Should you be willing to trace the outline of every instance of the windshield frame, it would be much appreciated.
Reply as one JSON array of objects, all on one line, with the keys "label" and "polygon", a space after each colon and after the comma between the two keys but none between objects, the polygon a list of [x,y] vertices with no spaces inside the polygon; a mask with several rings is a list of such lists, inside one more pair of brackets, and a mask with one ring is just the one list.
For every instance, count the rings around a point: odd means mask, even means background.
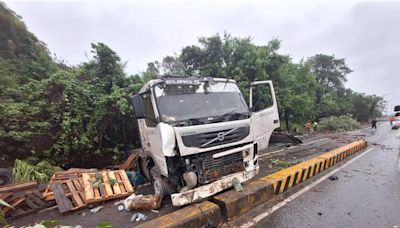
[{"label": "windshield frame", "polygon": [[[228,113],[225,113],[218,115],[202,117],[185,119],[170,121],[166,121],[161,117],[162,113],[160,111],[159,97],[162,96],[157,97],[156,90],[155,86],[163,90],[162,94],[164,97],[166,84],[160,83],[152,86],[151,91],[153,93],[153,97],[155,102],[155,112],[157,116],[158,121],[168,124],[175,125],[185,125],[185,123],[189,125],[196,125],[212,123],[217,122],[221,122],[234,121],[232,120],[227,120],[219,118],[228,114],[233,111],[232,110]],[[228,83],[235,85],[239,94],[241,103],[246,110],[246,112],[233,112],[233,114],[240,114],[246,116],[242,119],[247,119],[251,117],[251,112],[247,103],[236,82],[232,80],[218,80],[217,83],[221,83],[224,89]],[[193,124],[191,120],[203,121],[203,123],[197,124]],[[202,81],[200,86],[204,86],[207,82]],[[217,93],[223,91],[213,92],[212,90],[207,93]],[[199,93],[205,93],[204,91]]]}]

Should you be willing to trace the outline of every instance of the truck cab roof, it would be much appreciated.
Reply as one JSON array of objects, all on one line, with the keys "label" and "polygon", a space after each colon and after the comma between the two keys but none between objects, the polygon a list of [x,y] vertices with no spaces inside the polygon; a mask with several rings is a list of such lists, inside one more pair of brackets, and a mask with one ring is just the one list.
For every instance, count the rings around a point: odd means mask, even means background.
[{"label": "truck cab roof", "polygon": [[187,84],[185,81],[193,80],[191,81],[197,80],[200,82],[208,81],[208,80],[212,79],[216,82],[225,82],[236,83],[236,81],[232,79],[221,78],[199,77],[194,76],[188,77],[177,77],[167,76],[160,79],[153,79],[149,81],[143,86],[139,92],[140,93],[144,93],[148,91],[148,90],[156,85],[164,83],[168,83],[168,81],[173,80],[174,80],[174,84]]}]

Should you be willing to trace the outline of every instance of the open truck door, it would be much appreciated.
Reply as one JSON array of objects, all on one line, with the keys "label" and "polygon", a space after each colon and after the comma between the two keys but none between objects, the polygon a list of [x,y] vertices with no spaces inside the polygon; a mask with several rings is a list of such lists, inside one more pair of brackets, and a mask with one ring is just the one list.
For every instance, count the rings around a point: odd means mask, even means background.
[{"label": "open truck door", "polygon": [[252,122],[254,137],[255,143],[256,141],[258,147],[258,151],[266,149],[273,131],[280,126],[278,109],[272,81],[257,81],[251,83],[249,101],[249,106],[252,112]]}]

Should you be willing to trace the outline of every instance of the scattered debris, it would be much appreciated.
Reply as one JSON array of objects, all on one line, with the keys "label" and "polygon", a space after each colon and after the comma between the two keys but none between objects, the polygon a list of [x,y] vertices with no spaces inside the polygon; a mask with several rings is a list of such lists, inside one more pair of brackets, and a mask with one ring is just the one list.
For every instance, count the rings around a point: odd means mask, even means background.
[{"label": "scattered debris", "polygon": [[155,213],[159,213],[159,211],[152,209],[151,211]]},{"label": "scattered debris", "polygon": [[51,184],[52,195],[53,195],[56,201],[59,211],[62,213],[82,208],[86,206],[84,193],[82,185],[82,180],[77,178],[69,179],[55,182]]},{"label": "scattered debris", "polygon": [[78,179],[78,180],[82,177],[82,173],[85,172],[90,172],[94,170],[95,169],[85,169],[75,168],[71,168],[71,169],[64,171],[60,171],[55,173],[52,177],[46,189],[43,194],[43,197],[47,200],[54,200],[54,195],[52,190],[51,189],[51,185],[52,187],[53,183],[58,182],[62,183],[64,181],[72,179]]},{"label": "scattered debris", "polygon": [[147,216],[141,213],[134,213],[131,218],[130,221],[133,222],[137,222],[143,220],[143,221],[147,219]]},{"label": "scattered debris", "polygon": [[128,179],[124,170],[119,170],[113,171],[109,170],[105,171],[99,171],[92,169],[72,169],[55,173],[52,178],[49,185],[43,194],[46,200],[50,200],[55,199],[57,203],[60,212],[63,213],[85,207],[88,203],[101,202],[111,199],[120,198],[132,194],[134,190]]},{"label": "scattered debris", "polygon": [[317,215],[322,216],[322,213],[320,212],[317,213],[319,214]]},{"label": "scattered debris", "polygon": [[337,176],[331,176],[329,178],[331,181],[335,181],[339,179]]},{"label": "scattered debris", "polygon": [[234,186],[235,191],[239,192],[243,191],[243,188],[238,178],[234,177],[236,178],[233,178],[232,182],[233,188]]},{"label": "scattered debris", "polygon": [[161,206],[162,197],[157,195],[149,195],[145,196],[141,195],[135,195],[133,194],[125,200],[124,205],[127,210],[140,209],[159,209]]},{"label": "scattered debris", "polygon": [[124,202],[124,200],[121,200],[114,203],[114,205],[117,205],[125,203]]},{"label": "scattered debris", "polygon": [[116,166],[116,169],[127,170],[131,170],[136,168],[137,164],[136,162],[138,158],[138,155],[141,149],[135,149],[130,155],[125,161],[125,162],[121,164]]},{"label": "scattered debris", "polygon": [[90,210],[90,212],[95,213],[96,213],[102,209],[103,209],[103,206],[99,206],[97,207],[96,207]]},{"label": "scattered debris", "polygon": [[17,218],[40,211],[41,210],[52,206],[55,204],[54,201],[47,201],[43,199],[41,191],[39,190],[36,182],[27,182],[23,183],[6,185],[0,188],[0,199],[12,207],[0,206],[0,209],[4,214],[6,218]]},{"label": "scattered debris", "polygon": [[125,209],[124,205],[119,205],[118,207],[118,211],[123,211]]},{"label": "scattered debris", "polygon": [[301,161],[290,162],[278,159],[271,159],[270,162],[272,166],[273,167],[281,169],[287,168],[291,166],[295,165],[301,162]]},{"label": "scattered debris", "polygon": [[30,182],[26,182],[15,184],[11,184],[0,187],[0,194],[2,193],[13,192],[25,190],[31,190],[36,188],[37,186],[37,182],[35,181],[28,181]]}]

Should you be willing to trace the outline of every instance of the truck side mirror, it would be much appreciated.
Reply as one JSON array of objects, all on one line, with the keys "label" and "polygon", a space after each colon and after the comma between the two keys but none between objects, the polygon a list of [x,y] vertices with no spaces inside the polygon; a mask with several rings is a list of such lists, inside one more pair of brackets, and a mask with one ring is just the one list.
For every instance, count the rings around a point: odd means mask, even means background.
[{"label": "truck side mirror", "polygon": [[394,107],[394,111],[396,112],[400,111],[400,105]]},{"label": "truck side mirror", "polygon": [[145,111],[144,101],[142,96],[140,94],[136,94],[131,97],[132,102],[132,105],[134,110],[134,114],[137,119],[141,119],[146,118]]}]

